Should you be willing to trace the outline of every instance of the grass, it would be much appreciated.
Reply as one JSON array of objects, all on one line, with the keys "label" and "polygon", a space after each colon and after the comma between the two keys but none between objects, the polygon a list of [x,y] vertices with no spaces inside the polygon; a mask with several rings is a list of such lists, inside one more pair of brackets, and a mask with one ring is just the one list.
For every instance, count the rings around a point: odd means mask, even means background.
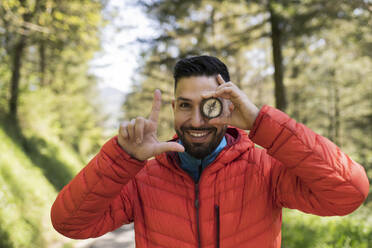
[{"label": "grass", "polygon": [[1,121],[0,130],[0,232],[0,247],[5,248],[39,248],[48,247],[53,244],[60,243],[67,243],[53,229],[50,220],[50,208],[58,192],[81,168],[83,164],[80,158],[70,149],[61,143],[52,139],[47,141],[39,137],[34,134],[27,139],[22,135],[13,127]]},{"label": "grass", "polygon": [[284,214],[282,232],[282,248],[296,248],[298,247],[305,248],[365,248],[372,247],[372,219],[370,213],[371,206],[362,206],[351,215],[343,217],[321,217],[302,213],[296,210],[291,210],[285,209]]}]

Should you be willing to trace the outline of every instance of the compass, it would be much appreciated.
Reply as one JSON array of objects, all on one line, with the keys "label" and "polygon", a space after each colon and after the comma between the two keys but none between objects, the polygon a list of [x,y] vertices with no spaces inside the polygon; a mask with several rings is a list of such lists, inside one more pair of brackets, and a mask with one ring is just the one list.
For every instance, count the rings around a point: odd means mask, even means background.
[{"label": "compass", "polygon": [[212,98],[209,98],[202,100],[200,107],[200,110],[203,116],[209,119],[215,118],[221,115],[222,113],[223,108],[222,101],[218,98],[210,97]]}]

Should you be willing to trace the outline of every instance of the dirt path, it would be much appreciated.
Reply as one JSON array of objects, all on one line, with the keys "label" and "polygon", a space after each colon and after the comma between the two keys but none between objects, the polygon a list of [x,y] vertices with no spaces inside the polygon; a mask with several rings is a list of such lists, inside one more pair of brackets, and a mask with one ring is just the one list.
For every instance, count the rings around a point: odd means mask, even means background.
[{"label": "dirt path", "polygon": [[134,233],[133,224],[129,224],[131,225],[125,225],[118,229],[112,232],[106,234],[98,238],[81,241],[74,247],[77,248],[135,248]]}]

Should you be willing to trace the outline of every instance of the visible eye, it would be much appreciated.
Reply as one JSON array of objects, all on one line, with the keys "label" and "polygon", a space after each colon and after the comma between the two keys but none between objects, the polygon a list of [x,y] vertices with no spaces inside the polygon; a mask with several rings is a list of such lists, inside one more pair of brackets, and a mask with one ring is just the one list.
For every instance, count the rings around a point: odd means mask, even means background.
[{"label": "visible eye", "polygon": [[190,106],[190,104],[185,102],[183,102],[179,104],[179,107],[183,109],[185,108],[189,108]]}]

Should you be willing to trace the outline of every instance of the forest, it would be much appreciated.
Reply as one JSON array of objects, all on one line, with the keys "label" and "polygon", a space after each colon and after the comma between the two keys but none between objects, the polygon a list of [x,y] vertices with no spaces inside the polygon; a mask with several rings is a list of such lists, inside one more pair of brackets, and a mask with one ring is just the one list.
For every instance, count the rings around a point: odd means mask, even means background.
[{"label": "forest", "polygon": [[[174,89],[172,71],[177,59],[204,54],[218,57],[228,66],[232,82],[239,86],[257,106],[271,105],[285,112],[294,119],[333,141],[354,160],[363,165],[372,183],[372,2],[368,0],[342,0],[336,1],[314,0],[233,0],[229,1],[217,0],[142,0],[126,2],[143,10],[158,34],[153,38],[141,38],[136,41],[141,48],[140,63],[133,78],[131,90],[125,97],[122,107],[124,116],[117,116],[117,123],[150,113],[154,89],[162,90],[162,106],[158,129],[159,140],[169,140],[174,134],[171,103]],[[99,100],[98,80],[89,70],[94,55],[102,49],[102,30],[115,19],[115,13],[107,13],[108,0],[35,0],[1,0],[0,5],[0,247],[15,248],[74,247],[75,243],[56,233],[50,223],[50,208],[57,194],[99,150],[106,140],[116,134],[104,132],[107,115],[102,106],[106,103]],[[371,193],[362,207],[347,217],[320,218],[291,210],[284,211],[282,248],[307,247],[372,247],[372,198]],[[129,28],[123,23],[121,29]]]}]

